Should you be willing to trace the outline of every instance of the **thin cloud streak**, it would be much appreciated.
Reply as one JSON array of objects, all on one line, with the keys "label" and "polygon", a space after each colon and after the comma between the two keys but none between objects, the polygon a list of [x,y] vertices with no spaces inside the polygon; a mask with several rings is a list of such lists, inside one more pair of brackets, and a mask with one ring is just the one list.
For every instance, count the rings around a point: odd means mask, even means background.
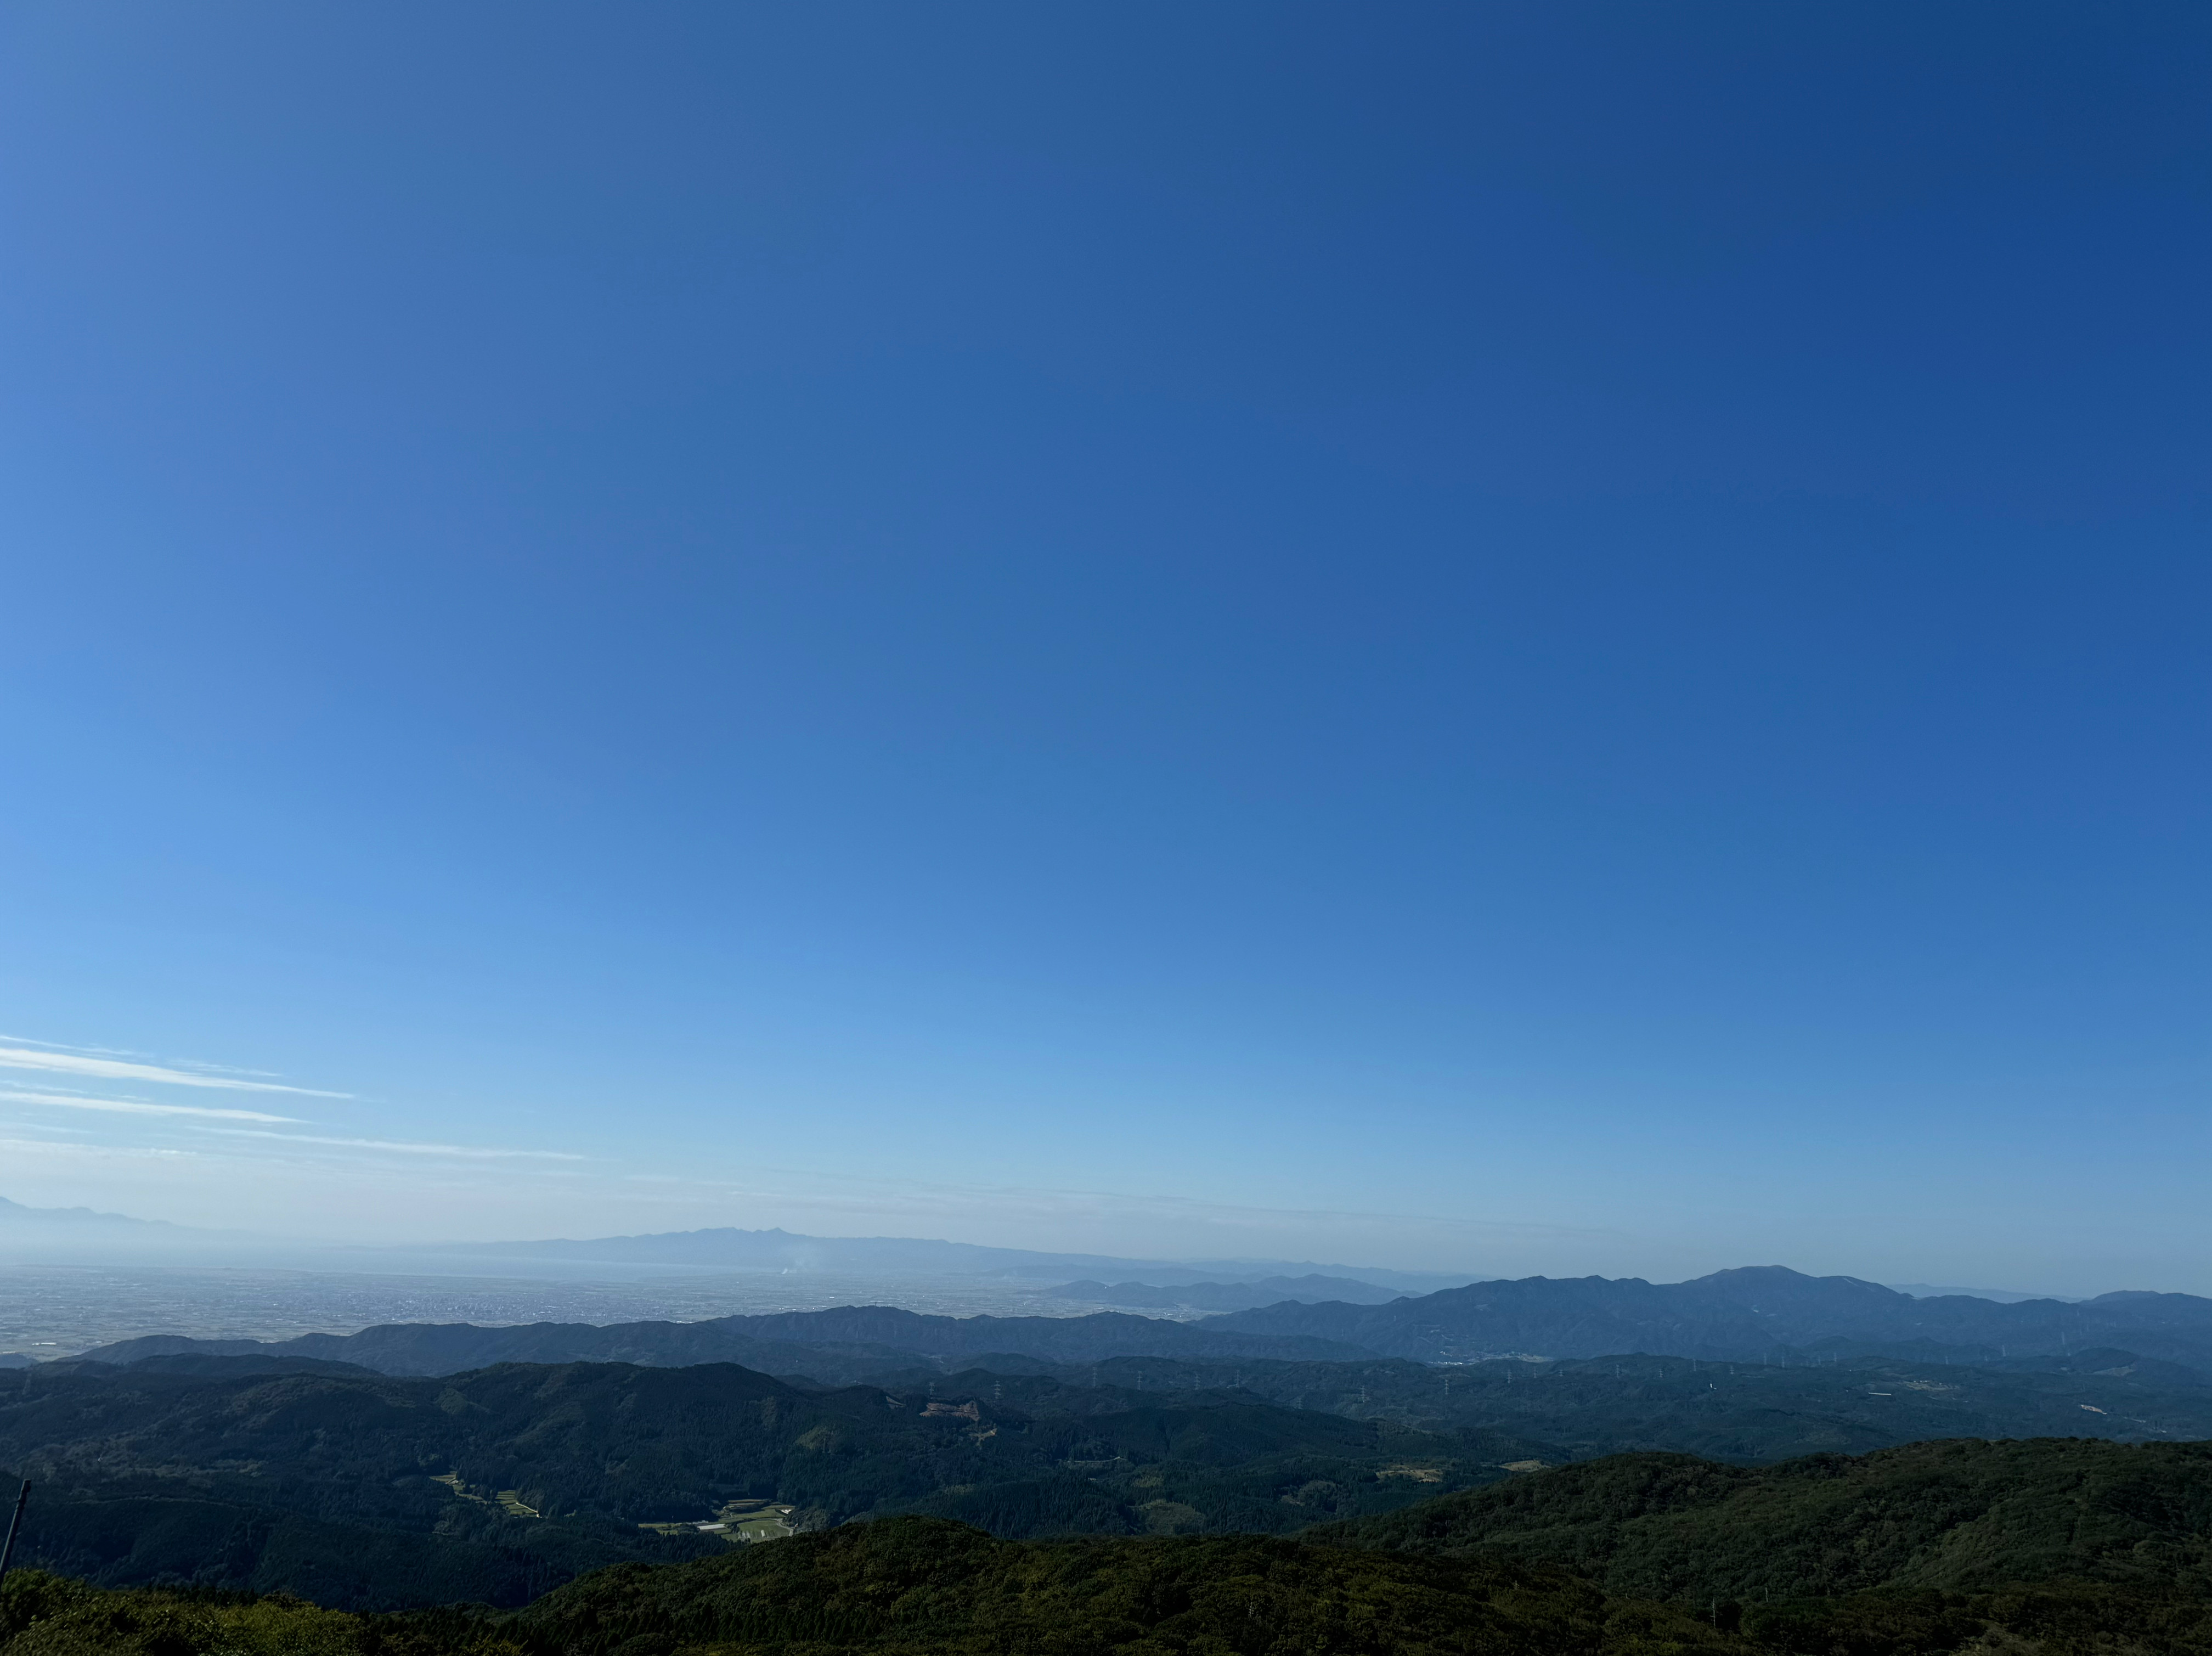
[{"label": "thin cloud streak", "polygon": [[451,1156],[474,1159],[541,1159],[574,1162],[585,1161],[587,1158],[575,1154],[537,1150],[476,1147],[284,1134],[246,1129],[208,1128],[204,1130],[229,1136],[253,1138],[289,1144],[368,1149],[416,1154]]},{"label": "thin cloud streak", "polygon": [[54,1153],[70,1156],[115,1159],[167,1160],[198,1156],[199,1152],[183,1148],[104,1145],[9,1138],[0,1140],[0,1150],[27,1154]]},{"label": "thin cloud streak", "polygon": [[[58,1042],[0,1031],[0,1044],[10,1044],[28,1048],[128,1061],[155,1059],[160,1056],[128,1049]],[[170,1063],[195,1072],[277,1080],[279,1072],[216,1063],[198,1059],[170,1059]]]},{"label": "thin cloud streak", "polygon": [[68,1052],[37,1050],[24,1047],[0,1047],[0,1066],[68,1074],[108,1080],[339,1099],[351,1098],[351,1094],[205,1073]]},{"label": "thin cloud streak", "polygon": [[0,1090],[0,1100],[87,1111],[149,1116],[226,1119],[269,1123],[289,1123],[300,1119],[246,1110],[166,1105],[69,1094],[8,1090]]}]

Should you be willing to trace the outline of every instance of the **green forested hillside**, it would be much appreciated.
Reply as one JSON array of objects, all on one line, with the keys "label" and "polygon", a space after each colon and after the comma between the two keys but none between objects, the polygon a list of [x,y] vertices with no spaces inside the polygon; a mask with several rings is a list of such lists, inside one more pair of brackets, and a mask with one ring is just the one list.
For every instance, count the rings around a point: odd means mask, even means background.
[{"label": "green forested hillside", "polygon": [[[951,1524],[910,1519],[882,1521],[730,1560],[669,1570],[607,1572],[548,1597],[501,1629],[527,1652],[586,1654],[660,1648],[743,1649],[806,1641],[871,1651],[1323,1650],[1352,1653],[1565,1652],[1599,1647],[1612,1609],[1601,1593],[1563,1572],[1503,1562],[1445,1562],[1311,1548],[1291,1541],[1242,1537],[1007,1543]],[[1686,1644],[1708,1643],[1710,1635],[1678,1610],[1650,1613]]]},{"label": "green forested hillside", "polygon": [[1505,1562],[1443,1562],[1253,1537],[1005,1543],[949,1521],[891,1519],[769,1544],[696,1565],[602,1571],[507,1618],[374,1618],[316,1612],[295,1604],[194,1603],[150,1593],[98,1595],[40,1576],[10,1584],[0,1603],[0,1632],[18,1628],[5,1656],[704,1656],[748,1652],[913,1653],[1324,1651],[1353,1656],[1491,1656],[1496,1653],[1728,1651],[1742,1647],[1677,1607],[1620,1604],[1564,1572]]},{"label": "green forested hillside", "polygon": [[2139,1438],[2212,1429],[2212,1395],[2110,1352],[2089,1372],[2007,1372],[1875,1360],[1786,1367],[1629,1357],[1543,1367],[1509,1361],[1443,1369],[1406,1362],[1192,1364],[1139,1357],[1068,1367],[1004,1358],[1028,1373],[909,1371],[867,1387],[784,1381],[733,1366],[514,1365],[435,1379],[400,1379],[318,1364],[296,1373],[270,1358],[160,1358],[138,1367],[58,1366],[0,1374],[0,1471],[25,1470],[40,1484],[25,1559],[106,1586],[166,1581],[306,1594],[333,1607],[382,1608],[468,1598],[516,1606],[585,1570],[622,1561],[675,1561],[726,1544],[699,1531],[647,1532],[641,1523],[699,1524],[735,1499],[787,1503],[802,1529],[904,1512],[954,1519],[1011,1539],[1067,1535],[1287,1533],[1321,1521],[1382,1514],[1430,1495],[1499,1482],[1507,1465],[1561,1464],[1624,1449],[1686,1450],[1737,1463],[1873,1450],[1916,1438],[2100,1433]]},{"label": "green forested hillside", "polygon": [[96,1591],[43,1574],[18,1573],[0,1592],[0,1650],[6,1656],[2209,1656],[2212,1629],[2203,1598],[2161,1582],[2045,1579],[1968,1589],[1869,1592],[1842,1598],[1663,1603],[1611,1592],[1559,1568],[1493,1553],[1423,1555],[1261,1537],[1158,1537],[1009,1543],[945,1521],[902,1517],[845,1526],[684,1566],[611,1568],[574,1583],[517,1613],[460,1610],[399,1616],[351,1616],[284,1600]]},{"label": "green forested hillside", "polygon": [[2212,1656],[2212,1446],[2045,1440],[1930,1443],[1856,1458],[1826,1456],[1753,1470],[1667,1455],[1628,1455],[1546,1471],[1297,1537],[1139,1537],[1012,1543],[939,1518],[884,1518],[668,1566],[617,1565],[568,1583],[517,1612],[460,1609],[396,1617],[344,1615],[282,1600],[101,1591],[21,1571],[0,1591],[3,1656],[721,1656],[777,1651],[789,1656],[1152,1653],[1484,1653],[1486,1656]]},{"label": "green forested hillside", "polygon": [[1168,1460],[1220,1470],[1280,1455],[1372,1460],[1379,1448],[1451,1456],[1453,1442],[1242,1397],[1121,1397],[1113,1409],[1029,1413],[999,1398],[1000,1387],[803,1391],[730,1364],[670,1369],[580,1363],[545,1367],[513,1365],[430,1381],[319,1373],[234,1378],[107,1371],[72,1376],[0,1376],[0,1464],[22,1466],[42,1483],[68,1487],[73,1478],[137,1479],[149,1494],[252,1498],[329,1519],[377,1515],[434,1523],[453,1506],[448,1474],[472,1489],[507,1490],[548,1519],[593,1518],[630,1523],[701,1516],[731,1497],[775,1498],[810,1509],[828,1523],[940,1491],[1073,1466],[1101,1474]]},{"label": "green forested hillside", "polygon": [[25,1561],[106,1585],[159,1581],[302,1592],[333,1606],[370,1609],[468,1598],[516,1605],[582,1570],[627,1559],[678,1559],[728,1544],[696,1531],[663,1538],[640,1525],[704,1523],[732,1500],[789,1504],[802,1529],[903,1510],[939,1512],[1013,1535],[1293,1530],[1318,1519],[1376,1512],[1488,1476],[1513,1450],[1270,1405],[1247,1396],[1103,1396],[1094,1408],[1024,1410],[1001,1398],[1004,1388],[803,1391],[732,1365],[665,1369],[611,1365],[515,1366],[430,1381],[328,1373],[230,1375],[108,1369],[0,1376],[0,1473],[27,1472],[40,1487],[23,1545]]},{"label": "green forested hillside", "polygon": [[[1082,1389],[1094,1385],[1138,1397],[1240,1393],[1279,1403],[1436,1433],[1490,1433],[1543,1446],[1544,1458],[1578,1458],[1633,1450],[1670,1450],[1727,1460],[1765,1461],[1825,1452],[1850,1453],[1938,1437],[2098,1436],[2127,1442],[2212,1439],[2212,1391],[2186,1372],[2125,1352],[2106,1349],[2003,1368],[1870,1357],[1769,1366],[1633,1355],[1545,1365],[1507,1361],[1444,1367],[1408,1361],[1191,1363],[1161,1358],[1127,1358],[1081,1367],[1039,1369],[1027,1380],[1006,1379],[1006,1395],[1027,1408],[1078,1407]],[[980,1377],[966,1373],[949,1384],[974,1385]]]},{"label": "green forested hillside", "polygon": [[2123,1446],[2090,1440],[1930,1441],[1856,1458],[1821,1456],[1753,1470],[1673,1455],[1626,1455],[1593,1461],[1423,1503],[1397,1513],[1321,1527],[1308,1535],[1330,1543],[1441,1557],[1510,1556],[1567,1565],[1616,1593],[1750,1602],[1882,1591],[1972,1590],[2008,1582],[2073,1578],[2169,1588],[2212,1604],[2212,1445]]}]

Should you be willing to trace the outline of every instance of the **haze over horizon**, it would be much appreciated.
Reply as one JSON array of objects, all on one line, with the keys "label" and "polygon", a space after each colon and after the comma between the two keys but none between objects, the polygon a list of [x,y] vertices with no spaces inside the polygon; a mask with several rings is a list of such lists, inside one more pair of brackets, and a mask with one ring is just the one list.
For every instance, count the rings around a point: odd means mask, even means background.
[{"label": "haze over horizon", "polygon": [[2212,345],[2212,16],[2198,7],[1306,4],[607,8],[489,0],[462,9],[33,0],[0,16],[0,533],[6,545],[0,912],[0,1196],[325,1242],[464,1241],[766,1227],[1133,1257],[1345,1261],[1414,1271],[1682,1279],[1751,1263],[1885,1282],[2212,1293],[2206,1105]]}]

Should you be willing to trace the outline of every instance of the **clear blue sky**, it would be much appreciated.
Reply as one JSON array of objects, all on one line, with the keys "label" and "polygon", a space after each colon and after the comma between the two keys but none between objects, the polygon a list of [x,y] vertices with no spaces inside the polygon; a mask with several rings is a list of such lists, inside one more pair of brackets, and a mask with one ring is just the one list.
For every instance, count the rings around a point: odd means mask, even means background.
[{"label": "clear blue sky", "polygon": [[[0,729],[7,753],[0,837],[0,1195],[325,1235],[485,1237],[740,1225],[1509,1272],[1679,1275],[1742,1262],[2031,1288],[2212,1288],[2207,1044],[2212,11],[2182,4],[331,3],[30,2],[0,18]],[[254,1070],[298,1094],[180,1083],[179,1061]],[[169,1076],[35,1058],[104,1049]]]}]

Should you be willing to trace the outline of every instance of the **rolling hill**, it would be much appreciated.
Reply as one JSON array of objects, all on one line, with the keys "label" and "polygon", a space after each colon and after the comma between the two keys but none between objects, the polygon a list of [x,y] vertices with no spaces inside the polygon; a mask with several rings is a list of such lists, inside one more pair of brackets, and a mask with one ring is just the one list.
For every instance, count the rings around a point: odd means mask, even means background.
[{"label": "rolling hill", "polygon": [[1321,1527],[1309,1539],[1447,1556],[1505,1556],[1567,1565],[1612,1592],[1636,1597],[1754,1601],[1838,1597],[1871,1591],[1966,1591],[2020,1581],[2073,1579],[2160,1586],[2212,1604],[2212,1444],[2137,1446],[2047,1439],[1996,1443],[1960,1439],[1917,1444],[1859,1457],[1820,1456],[1753,1469],[1673,1455],[1617,1455],[1436,1501],[1394,1514]]},{"label": "rolling hill", "polygon": [[327,1604],[375,1607],[469,1597],[513,1604],[599,1563],[683,1553],[639,1525],[669,1525],[705,1547],[696,1527],[734,1501],[783,1503],[799,1528],[904,1510],[945,1511],[1011,1534],[1198,1530],[1286,1531],[1322,1518],[1379,1510],[1487,1476],[1527,1446],[1408,1432],[1230,1394],[1164,1396],[1108,1388],[1008,1399],[994,1376],[967,1387],[804,1389],[736,1366],[511,1365],[426,1380],[349,1372],[313,1360],[291,1373],[276,1359],[156,1358],[129,1369],[70,1364],[0,1374],[0,1476],[28,1475],[40,1491],[25,1543],[30,1561],[107,1584],[175,1579],[215,1586],[301,1592]]}]

